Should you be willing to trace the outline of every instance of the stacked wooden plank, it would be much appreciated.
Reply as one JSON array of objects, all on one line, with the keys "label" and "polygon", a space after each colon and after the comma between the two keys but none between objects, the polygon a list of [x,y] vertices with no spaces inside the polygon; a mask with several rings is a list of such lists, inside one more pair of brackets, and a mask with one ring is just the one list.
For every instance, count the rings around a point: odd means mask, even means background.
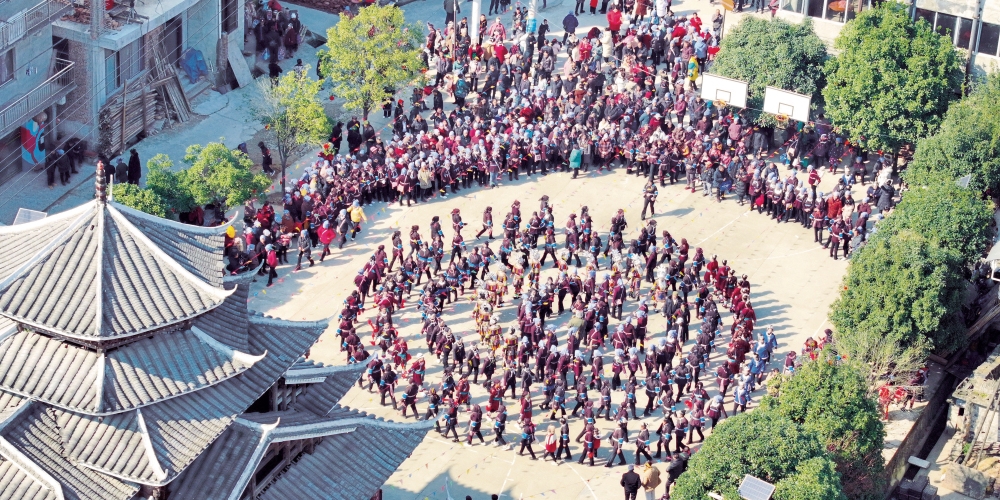
[{"label": "stacked wooden plank", "polygon": [[177,122],[182,123],[191,119],[192,111],[189,102],[182,88],[180,80],[174,67],[166,63],[158,49],[154,49],[154,65],[152,69],[153,82],[152,86],[162,92],[167,113]]},{"label": "stacked wooden plank", "polygon": [[148,133],[154,122],[164,116],[163,108],[157,102],[158,92],[149,88],[149,73],[143,75],[135,81],[125,85],[123,89],[109,98],[99,113],[100,133],[100,151],[110,157],[120,154],[133,139],[141,133]]}]

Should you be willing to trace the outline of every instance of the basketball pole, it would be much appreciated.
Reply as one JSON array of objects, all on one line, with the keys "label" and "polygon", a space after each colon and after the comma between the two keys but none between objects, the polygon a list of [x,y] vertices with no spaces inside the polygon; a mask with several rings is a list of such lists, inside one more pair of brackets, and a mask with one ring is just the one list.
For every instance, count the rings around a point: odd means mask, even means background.
[{"label": "basketball pole", "polygon": [[470,40],[478,41],[479,31],[479,18],[481,14],[481,8],[482,0],[472,0],[472,7],[470,17],[469,29],[470,33]]}]

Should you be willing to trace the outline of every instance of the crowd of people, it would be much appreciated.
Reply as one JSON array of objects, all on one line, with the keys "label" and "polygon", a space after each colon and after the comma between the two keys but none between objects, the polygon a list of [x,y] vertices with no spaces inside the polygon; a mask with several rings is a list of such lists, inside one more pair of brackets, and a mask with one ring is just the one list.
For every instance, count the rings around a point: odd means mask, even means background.
[{"label": "crowd of people", "polygon": [[[605,467],[626,464],[625,447],[629,446],[634,466],[644,463],[645,478],[658,459],[667,462],[667,485],[684,471],[692,443],[704,441],[704,431],[728,416],[746,410],[760,384],[782,372],[791,374],[804,359],[813,358],[833,334],[828,329],[820,340],[808,339],[799,357],[794,350],[778,360],[778,341],[772,328],[758,329],[748,278],[714,255],[710,257],[647,220],[635,238],[625,242],[628,222],[620,209],[612,219],[604,242],[586,208],[568,215],[557,242],[554,209],[545,195],[526,223],[522,219],[520,201],[514,201],[499,228],[500,247],[493,249],[493,208],[487,206],[474,245],[468,245],[462,233],[477,230],[463,220],[460,209],[451,210],[451,244],[446,243],[440,216],[433,216],[425,234],[414,224],[406,238],[396,230],[389,245],[379,245],[355,278],[357,288],[345,301],[337,329],[347,362],[367,365],[357,385],[379,393],[381,405],[391,404],[403,417],[436,419],[438,432],[468,446],[486,443],[486,431],[494,446],[512,447],[538,460],[534,444],[542,442],[541,459],[595,465],[599,458]],[[396,319],[407,306],[420,312],[426,352],[413,356]],[[476,332],[455,333],[443,317],[449,303],[470,302]],[[429,358],[441,366],[441,380],[427,380]],[[650,329],[650,318],[663,317],[663,333]],[[507,442],[507,421],[515,422],[517,439]],[[504,324],[500,312],[514,306],[517,315]],[[472,386],[482,386],[485,400],[472,397]],[[361,321],[362,311],[373,310],[371,319]],[[545,269],[545,259],[551,254],[551,271]],[[508,402],[518,410],[508,416]]]},{"label": "crowd of people", "polygon": [[247,2],[246,14],[247,38],[252,34],[253,38],[245,41],[251,42],[257,56],[271,64],[293,57],[302,42],[303,27],[297,13],[284,8],[277,0]]},{"label": "crowd of people", "polygon": [[[368,365],[360,383],[408,416],[437,419],[441,433],[470,445],[483,437],[484,418],[492,422],[494,444],[506,446],[507,398],[518,405],[516,443],[534,459],[536,435],[545,432],[543,460],[578,459],[579,463],[625,464],[624,445],[634,446],[634,465],[666,459],[668,485],[684,470],[691,444],[704,438],[703,430],[752,403],[752,392],[777,372],[790,372],[831,338],[829,331],[778,361],[773,330],[758,331],[747,276],[647,220],[630,234],[621,209],[604,235],[595,230],[586,207],[557,226],[553,207],[544,196],[529,217],[516,201],[495,226],[491,207],[481,215],[481,230],[471,235],[459,206],[421,226],[398,231],[374,252],[354,279],[357,288],[345,302],[338,329],[347,361]],[[807,124],[789,122],[777,129],[755,125],[750,114],[701,99],[696,84],[717,49],[721,18],[706,26],[697,15],[675,16],[664,1],[647,6],[611,3],[606,24],[578,36],[576,11],[562,20],[566,36],[550,38],[546,19],[533,32],[519,5],[512,26],[480,19],[479,37],[470,37],[466,18],[438,29],[429,24],[425,55],[435,82],[383,107],[391,137],[386,142],[370,122],[354,119],[336,125],[314,163],[287,187],[281,207],[246,205],[244,234],[230,239],[229,270],[260,269],[271,285],[290,250],[299,250],[294,269],[324,258],[361,232],[367,205],[378,202],[412,205],[469,189],[489,189],[527,176],[625,169],[626,174],[644,177],[642,220],[655,215],[657,188],[678,183],[721,202],[728,196],[779,222],[800,222],[835,259],[856,249],[895,200],[894,164],[843,140],[823,117]],[[409,305],[421,312],[428,355],[412,357],[393,317]],[[471,299],[479,338],[471,342],[452,331],[441,316],[446,304]],[[424,378],[430,356],[443,366],[441,381]],[[665,333],[647,330],[651,315],[665,318]],[[470,390],[477,383],[490,395],[484,403],[473,401]],[[500,310],[516,307],[517,319],[501,325]],[[818,191],[824,176],[838,176],[835,188]],[[464,437],[457,433],[461,408],[469,415]],[[615,422],[609,433],[599,430],[600,418]],[[858,184],[868,187],[858,203],[853,196]],[[365,349],[368,323],[374,352]],[[652,415],[656,423],[632,424]],[[569,318],[562,328],[553,324],[559,317]],[[360,320],[369,306],[372,319]],[[444,234],[450,218],[451,240]],[[547,261],[557,270],[543,272]]]}]

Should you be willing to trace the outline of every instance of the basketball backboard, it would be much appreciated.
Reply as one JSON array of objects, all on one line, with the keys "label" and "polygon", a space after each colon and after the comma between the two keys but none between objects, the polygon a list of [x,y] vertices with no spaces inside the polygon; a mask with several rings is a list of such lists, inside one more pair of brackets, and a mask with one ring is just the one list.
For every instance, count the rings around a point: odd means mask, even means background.
[{"label": "basketball backboard", "polygon": [[805,95],[768,86],[765,91],[763,109],[766,112],[776,115],[784,115],[801,122],[808,122],[810,114],[811,96]]},{"label": "basketball backboard", "polygon": [[741,497],[747,500],[769,500],[775,490],[775,486],[762,480],[750,475],[745,476],[738,490]]},{"label": "basketball backboard", "polygon": [[743,108],[746,108],[748,93],[748,83],[741,81],[716,75],[706,73],[702,75],[701,98],[706,101],[725,101],[727,105]]}]

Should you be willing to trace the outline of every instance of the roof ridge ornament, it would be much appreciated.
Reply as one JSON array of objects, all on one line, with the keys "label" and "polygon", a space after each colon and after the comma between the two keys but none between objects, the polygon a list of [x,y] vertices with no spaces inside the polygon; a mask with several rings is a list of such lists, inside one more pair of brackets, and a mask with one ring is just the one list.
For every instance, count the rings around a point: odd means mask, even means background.
[{"label": "roof ridge ornament", "polygon": [[95,190],[96,191],[95,196],[99,203],[104,204],[108,201],[108,193],[107,178],[105,174],[105,167],[102,161],[98,161],[96,167]]}]

